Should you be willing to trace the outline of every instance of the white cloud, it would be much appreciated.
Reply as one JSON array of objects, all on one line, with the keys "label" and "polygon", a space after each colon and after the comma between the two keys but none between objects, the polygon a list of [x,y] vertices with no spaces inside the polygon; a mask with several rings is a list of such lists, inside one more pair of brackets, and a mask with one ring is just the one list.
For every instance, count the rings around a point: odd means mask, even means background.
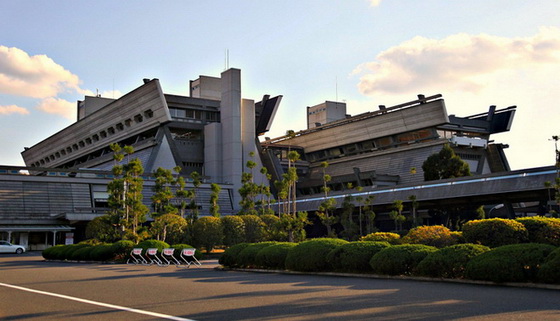
[{"label": "white cloud", "polygon": [[79,86],[80,81],[78,77],[45,55],[37,55],[31,56],[24,51],[15,47],[9,48],[4,46],[0,46],[0,93],[37,98],[42,98],[53,97],[63,92],[72,91],[83,93],[83,90]]},{"label": "white cloud", "polygon": [[26,109],[25,108],[14,105],[10,105],[4,106],[0,105],[0,115],[20,114],[24,115],[29,114],[29,111]]},{"label": "white cloud", "polygon": [[67,119],[74,120],[76,119],[76,104],[62,99],[50,97],[49,98],[43,99],[36,108],[42,111],[47,113],[60,115]]},{"label": "white cloud", "polygon": [[511,132],[493,135],[496,142],[508,144],[510,148],[506,152],[512,169],[552,165],[554,161],[554,145],[548,140],[554,135],[559,135],[560,115],[557,104],[560,98],[560,28],[543,27],[534,36],[521,38],[507,38],[488,35],[474,35],[462,34],[452,35],[440,40],[421,37],[414,38],[379,54],[374,61],[359,65],[352,74],[361,76],[358,86],[361,93],[375,99],[373,106],[380,104],[390,106],[416,99],[416,94],[432,95],[442,93],[449,113],[461,116],[467,116],[486,111],[491,104],[501,108],[516,105],[517,109]]}]

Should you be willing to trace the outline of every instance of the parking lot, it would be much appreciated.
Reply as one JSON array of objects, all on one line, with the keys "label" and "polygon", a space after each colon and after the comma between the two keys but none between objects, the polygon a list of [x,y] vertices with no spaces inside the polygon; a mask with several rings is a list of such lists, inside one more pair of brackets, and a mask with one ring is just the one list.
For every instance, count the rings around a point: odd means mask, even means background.
[{"label": "parking lot", "polygon": [[560,291],[554,290],[399,280],[328,276],[238,272],[216,270],[217,261],[204,261],[201,268],[187,268],[109,264],[97,264],[45,262],[37,251],[20,255],[0,254],[0,320],[148,320],[168,319],[175,320],[442,320],[456,319],[471,320],[560,320]]}]

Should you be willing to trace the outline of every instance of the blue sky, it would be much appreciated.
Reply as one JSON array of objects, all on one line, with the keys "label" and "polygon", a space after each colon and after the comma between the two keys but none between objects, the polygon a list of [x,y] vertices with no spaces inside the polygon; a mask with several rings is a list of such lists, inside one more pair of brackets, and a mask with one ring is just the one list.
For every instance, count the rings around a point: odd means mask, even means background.
[{"label": "blue sky", "polygon": [[140,86],[143,78],[159,78],[165,93],[188,94],[188,82],[201,75],[218,76],[225,68],[225,51],[229,51],[229,66],[241,69],[243,98],[259,100],[265,94],[285,96],[269,136],[280,136],[288,129],[305,129],[305,108],[327,100],[346,100],[348,111],[352,115],[377,109],[380,104],[389,106],[413,100],[421,93],[426,95],[443,94],[450,115],[466,116],[486,111],[491,104],[501,108],[516,105],[518,109],[511,132],[495,135],[495,142],[510,144],[506,152],[513,169],[552,165],[554,161],[554,144],[549,138],[560,133],[560,76],[560,1],[496,1],[330,0],[144,1],[4,1],[0,2],[0,134],[0,164],[23,165],[20,152],[72,123],[75,118],[76,101],[97,92],[111,99]]}]

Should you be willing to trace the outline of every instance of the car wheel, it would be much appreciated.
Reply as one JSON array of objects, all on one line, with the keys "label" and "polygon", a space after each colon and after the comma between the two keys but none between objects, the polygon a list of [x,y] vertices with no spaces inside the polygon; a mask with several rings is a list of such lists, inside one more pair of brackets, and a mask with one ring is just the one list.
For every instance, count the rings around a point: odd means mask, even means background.
[{"label": "car wheel", "polygon": [[15,250],[17,251],[14,253],[18,254],[22,254],[23,253],[23,249],[19,248]]}]

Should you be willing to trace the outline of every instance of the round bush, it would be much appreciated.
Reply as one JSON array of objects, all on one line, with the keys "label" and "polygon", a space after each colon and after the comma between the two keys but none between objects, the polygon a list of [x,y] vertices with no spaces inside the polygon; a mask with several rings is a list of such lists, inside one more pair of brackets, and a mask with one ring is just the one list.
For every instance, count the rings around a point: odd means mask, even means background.
[{"label": "round bush", "polygon": [[528,232],[528,236],[529,242],[537,243],[552,244],[550,245],[560,246],[560,218],[534,217],[525,217],[516,219],[516,221],[524,225]]},{"label": "round bush", "polygon": [[71,260],[82,261],[90,261],[91,259],[90,255],[95,246],[91,246],[87,245],[89,246],[82,247],[72,252],[72,253],[70,257]]},{"label": "round bush", "polygon": [[376,233],[371,233],[367,235],[360,238],[360,241],[366,241],[383,242],[387,242],[390,244],[395,245],[400,244],[401,240],[401,236],[400,235],[396,233],[386,232],[374,232]]},{"label": "round bush", "polygon": [[246,247],[239,253],[238,257],[238,261],[239,266],[249,268],[262,267],[257,264],[256,256],[263,249],[274,244],[276,242],[262,242],[260,243],[253,243]]},{"label": "round bush", "polygon": [[108,261],[113,259],[114,257],[113,244],[102,244],[95,246],[92,250],[90,254],[90,259],[94,261]]},{"label": "round bush", "polygon": [[560,284],[560,248],[555,249],[546,259],[544,263],[542,264],[538,273],[538,281],[544,283],[551,283]]},{"label": "round bush", "polygon": [[381,250],[390,246],[388,242],[359,241],[341,245],[330,251],[327,257],[327,260],[334,270],[346,272],[367,272],[371,271],[371,267],[369,263],[372,257]]},{"label": "round bush", "polygon": [[57,259],[62,260],[73,260],[72,256],[74,252],[80,249],[85,247],[89,247],[91,245],[85,244],[73,244],[69,245],[65,245],[62,249],[61,247],[61,252],[59,258]]},{"label": "round bush", "polygon": [[287,255],[285,264],[287,269],[298,271],[326,271],[330,269],[330,266],[327,261],[326,257],[330,251],[337,247],[348,243],[347,241],[339,239],[324,238],[320,239],[314,239],[302,242],[293,248]]},{"label": "round bush", "polygon": [[291,249],[297,245],[296,243],[284,242],[280,242],[271,245],[262,249],[257,253],[256,260],[257,265],[264,268],[273,269],[285,269],[285,261],[288,254]]},{"label": "round bush", "polygon": [[42,251],[42,255],[45,259],[50,260],[56,260],[60,259],[60,255],[62,251],[62,248],[66,245],[55,245],[55,246],[48,248]]},{"label": "round bush", "polygon": [[[187,244],[175,244],[170,247],[175,249],[173,255],[175,258],[180,260],[181,252],[183,249],[194,248],[196,248],[194,246]],[[196,249],[194,257],[198,260],[202,260],[204,258],[204,254],[200,250]]]},{"label": "round bush", "polygon": [[136,245],[135,248],[142,248],[143,250],[143,254],[145,254],[146,250],[149,248],[157,248],[160,253],[164,248],[168,248],[170,247],[168,243],[162,241],[154,240],[144,240]]},{"label": "round bush", "polygon": [[494,219],[473,220],[464,224],[462,229],[465,240],[469,243],[481,244],[491,247],[495,247],[512,244],[522,243],[528,241],[528,233],[526,228],[520,223],[514,220],[508,219],[492,218]]},{"label": "round bush", "polygon": [[426,256],[418,265],[414,273],[423,276],[449,278],[463,278],[466,265],[471,259],[490,250],[488,247],[476,244],[458,244],[449,247],[443,248]]},{"label": "round bush", "polygon": [[116,259],[114,260],[121,261],[125,261],[129,258],[130,254],[130,253],[135,246],[134,242],[129,240],[121,240],[116,242],[111,245],[112,251],[112,257],[106,260]]},{"label": "round bush", "polygon": [[409,275],[426,256],[431,253],[437,251],[437,248],[430,246],[419,244],[405,244],[403,245],[399,245],[388,247],[380,251],[371,258],[370,265],[375,273],[391,275]]},{"label": "round bush", "polygon": [[419,226],[414,228],[410,230],[407,234],[402,240],[403,243],[414,244],[422,244],[436,247],[441,248],[452,245],[456,243],[455,239],[448,228],[441,225],[437,225],[433,226]]},{"label": "round bush", "polygon": [[245,224],[243,220],[240,216],[236,215],[229,215],[221,217],[221,223],[223,230],[223,244],[226,246],[231,246],[236,244],[241,243],[245,240]]},{"label": "round bush", "polygon": [[465,271],[465,277],[471,279],[498,282],[520,282],[535,281],[540,266],[544,263],[547,256],[556,249],[554,246],[546,244],[529,243],[523,244],[516,244],[499,247],[473,258],[467,265]]},{"label": "round bush", "polygon": [[238,261],[239,253],[246,247],[250,245],[250,243],[239,243],[231,247],[227,248],[219,259],[219,263],[224,266],[227,267],[237,267],[239,266]]}]

